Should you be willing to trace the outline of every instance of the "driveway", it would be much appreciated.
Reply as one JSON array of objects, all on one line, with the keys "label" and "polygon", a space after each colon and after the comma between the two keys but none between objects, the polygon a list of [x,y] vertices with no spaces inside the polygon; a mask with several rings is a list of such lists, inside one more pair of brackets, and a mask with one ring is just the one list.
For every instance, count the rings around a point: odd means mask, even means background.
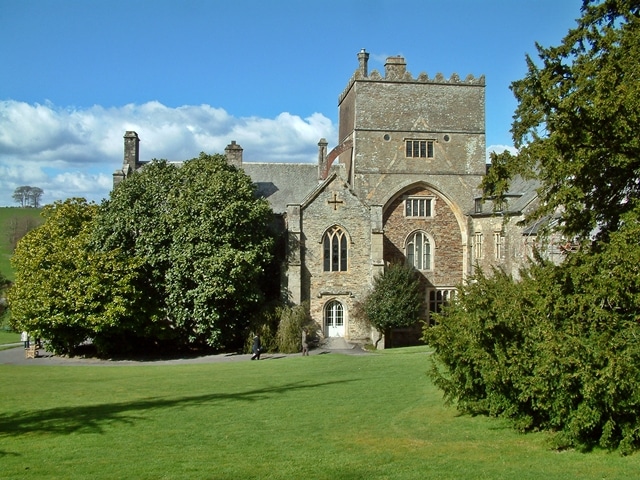
[{"label": "driveway", "polygon": [[[246,361],[250,361],[251,354],[222,354],[162,360],[117,360],[77,357],[66,357],[56,356],[40,349],[39,356],[33,359],[27,359],[21,343],[12,348],[0,350],[0,364],[13,365],[99,366],[140,365],[171,365]],[[369,353],[359,346],[349,344],[341,338],[342,342],[326,342],[323,346],[310,350],[310,355],[331,354],[364,355]],[[271,360],[298,356],[302,354],[276,354],[261,354],[261,360]]]}]

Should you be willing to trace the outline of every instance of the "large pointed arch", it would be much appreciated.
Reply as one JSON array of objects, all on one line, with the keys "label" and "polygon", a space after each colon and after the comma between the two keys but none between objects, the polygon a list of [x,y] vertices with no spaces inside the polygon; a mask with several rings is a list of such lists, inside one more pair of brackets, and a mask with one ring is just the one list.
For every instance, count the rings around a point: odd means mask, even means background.
[{"label": "large pointed arch", "polygon": [[467,275],[469,264],[469,245],[468,241],[469,237],[469,227],[466,216],[459,205],[448,195],[432,183],[425,181],[408,181],[400,184],[394,192],[389,192],[383,199],[383,216],[392,203],[407,192],[416,188],[422,188],[430,190],[443,200],[453,213],[459,228],[463,259],[463,277]]}]

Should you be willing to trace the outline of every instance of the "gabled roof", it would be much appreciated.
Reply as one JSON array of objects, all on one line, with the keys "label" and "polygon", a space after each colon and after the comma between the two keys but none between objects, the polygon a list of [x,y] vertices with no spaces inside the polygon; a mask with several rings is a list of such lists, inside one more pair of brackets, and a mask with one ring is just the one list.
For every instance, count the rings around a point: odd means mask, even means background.
[{"label": "gabled roof", "polygon": [[325,180],[323,180],[316,186],[314,190],[308,193],[308,194],[301,204],[304,209],[310,204],[332,183],[336,180],[342,184],[342,188],[349,189],[348,185],[340,178],[337,172],[337,168],[333,167],[331,171]]},{"label": "gabled roof", "polygon": [[256,185],[258,195],[268,200],[275,214],[281,214],[287,211],[287,204],[301,204],[304,200],[319,184],[317,164],[265,163],[243,163],[242,168]]}]

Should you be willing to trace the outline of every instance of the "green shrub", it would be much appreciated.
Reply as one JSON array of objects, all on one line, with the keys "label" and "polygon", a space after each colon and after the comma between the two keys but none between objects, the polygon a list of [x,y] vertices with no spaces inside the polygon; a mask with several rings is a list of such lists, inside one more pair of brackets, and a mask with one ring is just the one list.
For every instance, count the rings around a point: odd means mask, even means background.
[{"label": "green shrub", "polygon": [[423,339],[435,349],[431,375],[449,402],[454,402],[463,412],[482,413],[510,418],[521,431],[544,430],[557,432],[557,446],[590,448],[597,445],[627,453],[640,447],[640,283],[636,268],[640,261],[640,225],[636,217],[629,216],[621,230],[612,234],[609,242],[595,245],[572,255],[560,266],[537,262],[523,272],[520,282],[498,270],[488,276],[480,272],[461,288],[456,300],[438,316],[438,325],[424,329]]},{"label": "green shrub", "polygon": [[0,272],[0,326],[4,326],[9,320],[7,313],[8,307],[7,309],[8,302],[7,304],[6,293],[11,284],[11,282],[6,278],[2,272]]},{"label": "green shrub", "polygon": [[301,351],[301,335],[303,327],[311,330],[310,326],[312,322],[308,312],[308,305],[304,304],[291,307],[285,307],[280,310],[280,321],[278,326],[276,339],[279,353],[297,353]]}]

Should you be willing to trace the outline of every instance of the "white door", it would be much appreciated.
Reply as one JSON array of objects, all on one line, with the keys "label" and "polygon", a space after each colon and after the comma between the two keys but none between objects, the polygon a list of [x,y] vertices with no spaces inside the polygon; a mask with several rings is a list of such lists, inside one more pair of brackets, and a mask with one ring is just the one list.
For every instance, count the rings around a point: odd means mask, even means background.
[{"label": "white door", "polygon": [[341,303],[335,300],[331,300],[325,307],[325,335],[328,337],[344,337],[344,316],[343,307]]}]

